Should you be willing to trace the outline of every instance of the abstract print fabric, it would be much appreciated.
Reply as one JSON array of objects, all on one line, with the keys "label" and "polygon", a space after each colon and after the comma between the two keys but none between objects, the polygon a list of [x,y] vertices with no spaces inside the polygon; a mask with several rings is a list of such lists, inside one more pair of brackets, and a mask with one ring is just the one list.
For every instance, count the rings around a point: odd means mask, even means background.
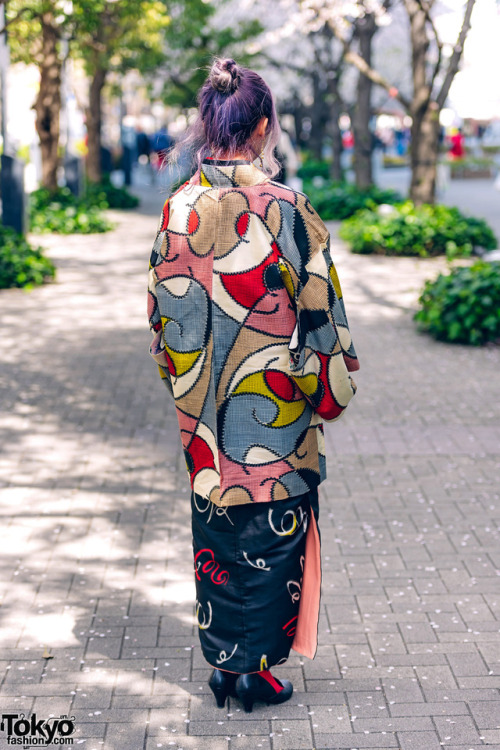
[{"label": "abstract print fabric", "polygon": [[217,507],[208,500],[192,494],[192,524],[196,593],[196,615],[202,652],[207,662],[214,667],[237,673],[256,672],[287,661],[291,647],[303,653],[295,641],[299,620],[309,620],[311,650],[303,655],[313,658],[316,650],[321,575],[315,577],[312,586],[316,588],[315,611],[304,612],[301,607],[307,535],[311,532],[312,513],[317,520],[319,510],[317,489],[302,496],[270,504],[243,504],[225,508]]},{"label": "abstract print fabric", "polygon": [[348,372],[359,369],[348,326],[340,287],[329,249],[329,232],[304,195],[272,181],[251,163],[208,161],[202,164],[201,172],[166,202],[151,257],[148,313],[154,337],[150,351],[159,366],[161,376],[174,398],[187,467],[194,492],[220,506],[281,500],[307,493],[326,477],[322,420],[338,419],[357,389]]}]

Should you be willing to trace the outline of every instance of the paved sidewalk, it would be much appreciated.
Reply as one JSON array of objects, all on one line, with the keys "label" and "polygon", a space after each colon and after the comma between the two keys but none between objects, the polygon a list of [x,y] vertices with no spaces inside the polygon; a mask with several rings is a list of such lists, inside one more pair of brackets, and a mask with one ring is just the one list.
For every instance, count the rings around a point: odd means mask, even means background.
[{"label": "paved sidewalk", "polygon": [[[227,710],[218,710],[206,683],[211,671],[201,656],[195,624],[188,491],[173,407],[148,355],[149,334],[146,317],[146,270],[162,199],[150,190],[145,207],[136,212],[115,214],[119,228],[105,235],[42,238],[59,268],[57,283],[27,293],[16,290],[0,292],[2,335],[0,382],[2,453],[0,457],[1,567],[1,713],[75,718],[74,745],[89,750],[257,750],[342,750],[396,748],[403,750],[500,750],[500,544],[500,401],[498,391],[500,349],[442,345],[416,332],[411,316],[423,278],[432,277],[444,261],[351,256],[336,242],[334,252],[362,370],[356,375],[360,390],[341,421],[326,427],[329,479],[322,485],[320,519],[323,544],[323,588],[319,651],[314,662],[295,654],[276,673],[291,678],[296,688],[290,703],[275,708],[257,704],[248,716],[234,699]],[[0,732],[0,748],[8,748],[5,732]]]}]

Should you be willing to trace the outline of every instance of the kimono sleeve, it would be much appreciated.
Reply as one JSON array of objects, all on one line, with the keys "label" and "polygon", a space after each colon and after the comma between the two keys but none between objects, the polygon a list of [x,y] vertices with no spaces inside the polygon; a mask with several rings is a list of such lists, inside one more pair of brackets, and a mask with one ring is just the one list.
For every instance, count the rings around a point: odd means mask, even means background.
[{"label": "kimono sleeve", "polygon": [[149,266],[148,283],[148,316],[150,329],[153,335],[153,339],[150,345],[149,352],[152,357],[158,366],[161,379],[164,383],[171,394],[173,393],[171,378],[165,348],[163,330],[163,323],[156,293],[156,288],[158,281],[155,270],[155,267],[160,257],[165,230],[168,222],[168,200],[163,209],[161,221],[152,250]]},{"label": "kimono sleeve", "polygon": [[308,203],[308,214],[303,222],[304,230],[296,239],[299,243],[297,250],[302,262],[295,275],[294,293],[297,322],[289,347],[290,353],[290,373],[303,394],[318,414],[326,421],[333,421],[339,418],[356,392],[356,386],[349,373],[359,369],[359,363],[354,349],[346,316],[340,283],[329,251],[329,233],[321,220]]}]

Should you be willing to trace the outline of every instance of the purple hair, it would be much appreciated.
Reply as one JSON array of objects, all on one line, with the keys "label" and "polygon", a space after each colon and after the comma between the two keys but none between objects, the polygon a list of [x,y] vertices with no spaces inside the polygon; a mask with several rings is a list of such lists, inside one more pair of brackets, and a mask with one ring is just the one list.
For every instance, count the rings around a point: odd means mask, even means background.
[{"label": "purple hair", "polygon": [[262,156],[264,172],[273,178],[282,168],[273,153],[280,136],[280,129],[273,97],[270,89],[263,79],[255,71],[239,66],[231,59],[215,59],[209,75],[198,95],[199,110],[197,118],[171,153],[174,164],[188,148],[193,154],[195,164],[200,170],[202,161],[207,157],[232,159],[237,154],[244,154],[246,158],[252,161],[259,156],[252,142],[252,135],[257,125],[263,117],[268,118],[265,140]]}]

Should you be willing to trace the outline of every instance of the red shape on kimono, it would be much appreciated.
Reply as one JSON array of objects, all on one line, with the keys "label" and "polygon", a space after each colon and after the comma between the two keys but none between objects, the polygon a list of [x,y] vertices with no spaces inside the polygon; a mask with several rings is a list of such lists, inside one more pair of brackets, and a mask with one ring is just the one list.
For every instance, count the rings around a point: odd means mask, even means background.
[{"label": "red shape on kimono", "polygon": [[267,292],[267,288],[265,282],[265,271],[268,266],[277,262],[280,256],[276,241],[271,244],[272,252],[258,265],[251,269],[239,273],[227,274],[220,274],[221,281],[229,295],[239,304],[247,309],[251,309],[259,299],[263,297]]},{"label": "red shape on kimono", "polygon": [[239,236],[243,237],[247,230],[249,223],[249,212],[244,212],[246,213],[241,214],[237,221],[236,226],[236,230]]},{"label": "red shape on kimono", "polygon": [[[327,355],[320,353],[316,353],[321,363],[321,369],[319,373],[319,380],[323,386],[323,395],[319,404],[314,406],[315,410],[322,418],[331,420],[337,417],[341,414],[345,407],[338,404],[335,399],[331,390],[328,378],[328,370],[329,358]],[[334,355],[338,356],[342,355]]]},{"label": "red shape on kimono", "polygon": [[198,228],[200,222],[200,218],[198,214],[195,209],[192,209],[189,216],[188,223],[188,234],[194,234]]},{"label": "red shape on kimono", "polygon": [[[209,468],[215,470],[215,463],[213,453],[206,441],[198,435],[189,436],[183,430],[181,437],[183,444],[192,464],[189,468],[191,479],[191,484],[193,484],[195,477],[202,469]],[[185,443],[186,439],[190,442]]]}]

